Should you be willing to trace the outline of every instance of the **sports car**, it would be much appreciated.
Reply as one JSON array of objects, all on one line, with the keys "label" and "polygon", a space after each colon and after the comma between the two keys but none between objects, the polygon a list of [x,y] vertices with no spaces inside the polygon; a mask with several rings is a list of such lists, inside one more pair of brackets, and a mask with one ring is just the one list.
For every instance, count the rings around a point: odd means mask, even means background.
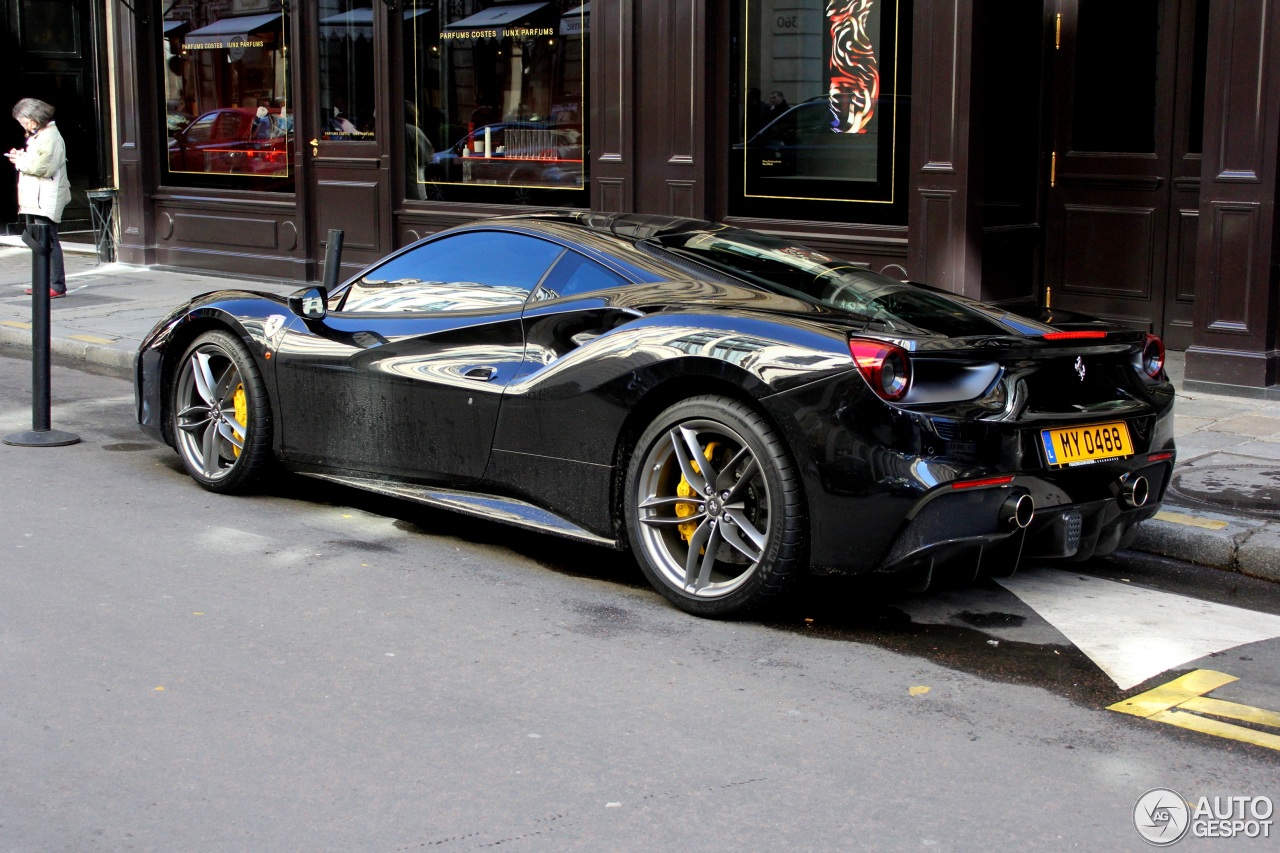
[{"label": "sports car", "polygon": [[565,211],[494,218],[440,232],[407,246],[340,285],[307,287],[288,297],[237,289],[200,295],[163,318],[141,344],[136,370],[137,417],[145,433],[174,447],[191,478],[213,493],[242,493],[283,470],[614,548],[631,548],[650,583],[675,606],[706,617],[748,613],[776,602],[807,573],[894,573],[913,589],[939,578],[1010,574],[1025,559],[1082,559],[1123,548],[1158,507],[1175,462],[1172,403],[1161,341],[1153,335],[1055,309],[1030,307],[1020,313],[889,277],[778,237],[726,225],[669,217]]}]

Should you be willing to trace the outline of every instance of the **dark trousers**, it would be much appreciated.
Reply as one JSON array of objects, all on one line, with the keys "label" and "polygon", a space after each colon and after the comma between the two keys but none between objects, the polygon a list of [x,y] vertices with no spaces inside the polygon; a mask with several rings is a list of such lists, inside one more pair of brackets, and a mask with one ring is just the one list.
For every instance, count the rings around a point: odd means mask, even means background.
[{"label": "dark trousers", "polygon": [[48,228],[51,242],[50,269],[50,289],[60,293],[65,293],[67,288],[63,250],[60,244],[58,234],[58,224],[43,216],[26,214],[25,219],[28,226],[34,223],[44,223]]}]

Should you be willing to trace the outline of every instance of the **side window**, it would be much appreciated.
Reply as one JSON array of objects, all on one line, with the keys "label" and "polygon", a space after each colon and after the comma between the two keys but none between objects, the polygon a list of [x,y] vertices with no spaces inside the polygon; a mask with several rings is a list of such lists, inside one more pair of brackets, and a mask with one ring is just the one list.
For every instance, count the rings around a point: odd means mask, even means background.
[{"label": "side window", "polygon": [[189,143],[200,143],[208,141],[210,139],[214,121],[216,115],[202,117],[190,125],[186,131],[186,137]]},{"label": "side window", "polygon": [[537,299],[545,300],[618,287],[627,283],[625,278],[599,264],[589,260],[576,252],[568,251],[555,266],[539,290]]},{"label": "side window", "polygon": [[230,141],[240,139],[240,128],[242,117],[237,112],[224,112],[219,116],[215,132],[213,137],[214,141]]},{"label": "side window", "polygon": [[343,302],[342,312],[402,313],[482,311],[522,305],[552,263],[563,250],[561,246],[533,237],[496,231],[475,231],[437,239],[398,256],[374,268],[353,283]]}]

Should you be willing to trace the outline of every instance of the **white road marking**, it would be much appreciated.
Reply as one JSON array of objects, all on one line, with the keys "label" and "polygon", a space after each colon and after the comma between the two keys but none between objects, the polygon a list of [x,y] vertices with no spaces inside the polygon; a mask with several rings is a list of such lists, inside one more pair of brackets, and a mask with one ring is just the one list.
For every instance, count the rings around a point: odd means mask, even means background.
[{"label": "white road marking", "polygon": [[1049,622],[1101,668],[1122,689],[1128,689],[1166,671],[1216,652],[1280,636],[1280,617],[1268,614],[1063,571],[1032,569],[998,581]]}]

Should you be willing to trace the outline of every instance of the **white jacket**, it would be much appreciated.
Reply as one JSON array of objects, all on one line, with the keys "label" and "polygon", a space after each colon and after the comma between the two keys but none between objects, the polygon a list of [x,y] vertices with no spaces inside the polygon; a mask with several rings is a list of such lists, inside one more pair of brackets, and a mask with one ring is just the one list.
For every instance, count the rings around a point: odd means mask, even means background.
[{"label": "white jacket", "polygon": [[13,162],[19,174],[18,187],[19,214],[44,216],[56,223],[61,221],[63,211],[70,200],[70,187],[66,172],[66,151],[64,141],[54,122],[50,122],[27,140],[26,147]]}]

